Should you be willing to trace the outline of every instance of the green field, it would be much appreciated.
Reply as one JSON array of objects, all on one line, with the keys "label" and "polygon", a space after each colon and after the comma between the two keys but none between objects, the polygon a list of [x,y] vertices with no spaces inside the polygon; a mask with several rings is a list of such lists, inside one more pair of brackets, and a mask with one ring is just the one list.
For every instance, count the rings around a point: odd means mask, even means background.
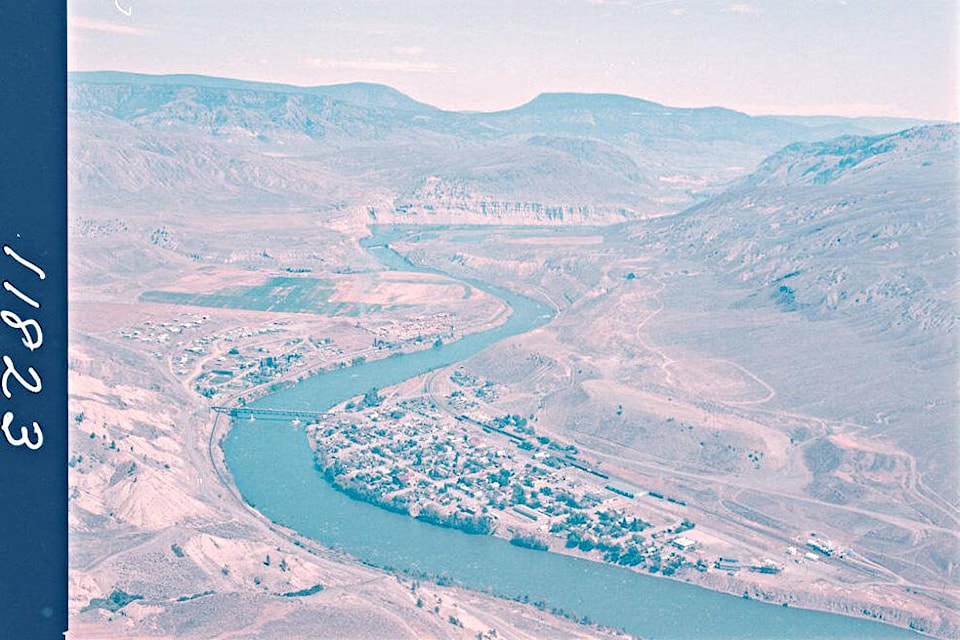
[{"label": "green field", "polygon": [[236,286],[223,288],[214,293],[200,294],[171,291],[148,290],[142,293],[139,298],[143,302],[150,302],[201,307],[243,309],[247,310],[317,314],[331,316],[345,316],[356,317],[381,310],[383,305],[331,302],[330,297],[335,288],[331,281],[313,278],[274,276],[260,286]]}]

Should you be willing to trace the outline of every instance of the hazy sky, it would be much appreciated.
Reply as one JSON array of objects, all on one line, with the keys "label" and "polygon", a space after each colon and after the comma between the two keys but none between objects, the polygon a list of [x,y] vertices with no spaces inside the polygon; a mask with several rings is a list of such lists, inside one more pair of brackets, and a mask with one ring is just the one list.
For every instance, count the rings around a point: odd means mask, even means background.
[{"label": "hazy sky", "polygon": [[70,0],[70,68],[76,70],[110,69],[148,73],[189,73],[307,85],[362,81],[386,83],[417,99],[447,109],[495,110],[516,106],[545,91],[617,92],[676,106],[724,106],[752,113],[889,115],[958,120],[958,0],[513,0],[344,0]]}]

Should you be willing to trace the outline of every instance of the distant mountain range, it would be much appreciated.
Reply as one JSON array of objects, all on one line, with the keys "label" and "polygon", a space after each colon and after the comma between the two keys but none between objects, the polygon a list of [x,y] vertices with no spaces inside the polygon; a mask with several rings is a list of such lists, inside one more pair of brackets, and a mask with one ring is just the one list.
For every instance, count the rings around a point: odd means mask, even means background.
[{"label": "distant mountain range", "polygon": [[791,143],[821,140],[837,135],[868,135],[899,130],[918,123],[910,120],[751,116],[722,108],[680,109],[625,96],[598,94],[544,94],[515,109],[492,113],[447,112],[417,101],[387,86],[358,83],[307,88],[187,75],[153,76],[115,72],[77,72],[69,75],[71,193],[75,203],[121,206],[155,205],[244,207],[283,206],[349,209],[378,220],[459,221],[474,222],[492,218],[506,222],[555,221],[604,222],[669,214],[702,201],[751,172],[764,158]]}]

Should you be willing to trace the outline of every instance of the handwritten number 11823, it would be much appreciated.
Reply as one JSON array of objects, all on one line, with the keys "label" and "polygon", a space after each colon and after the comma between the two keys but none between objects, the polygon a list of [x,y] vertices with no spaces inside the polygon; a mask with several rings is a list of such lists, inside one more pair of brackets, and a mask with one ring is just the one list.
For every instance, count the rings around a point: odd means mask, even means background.
[{"label": "handwritten number 11823", "polygon": [[[0,377],[0,391],[7,400],[12,400],[11,378],[24,390],[34,394],[40,393],[42,389],[41,377],[31,365],[25,369],[30,381],[17,369],[12,358],[5,353],[2,357],[3,368]],[[21,342],[25,348],[32,352],[40,348],[43,341],[42,329],[38,321],[32,318],[24,319],[13,310],[2,308],[0,312],[0,320],[10,328],[21,332]],[[3,413],[0,429],[10,446],[25,446],[33,451],[43,446],[43,431],[36,421],[32,421],[32,435],[25,426],[21,426],[19,437],[15,437],[10,433],[15,414],[8,410]],[[3,245],[2,250],[4,254],[41,280],[45,279],[46,275],[42,269],[33,263],[23,258],[7,245]],[[40,309],[40,303],[9,281],[5,279],[2,284],[4,290],[19,300],[19,302],[33,309]]]}]

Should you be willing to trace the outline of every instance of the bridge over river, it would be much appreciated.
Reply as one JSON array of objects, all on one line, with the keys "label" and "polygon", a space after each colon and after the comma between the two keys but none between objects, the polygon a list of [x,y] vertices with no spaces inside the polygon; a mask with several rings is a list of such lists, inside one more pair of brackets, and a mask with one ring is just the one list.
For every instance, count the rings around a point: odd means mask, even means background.
[{"label": "bridge over river", "polygon": [[213,410],[219,413],[228,415],[232,418],[239,419],[257,419],[291,421],[302,421],[307,422],[318,421],[326,412],[303,410],[292,410],[259,408],[237,407],[213,406]]},{"label": "bridge over river", "polygon": [[[217,409],[234,417],[265,418],[261,420],[236,421],[223,443],[224,459],[242,497],[268,519],[372,565],[410,571],[412,575],[443,576],[456,584],[512,598],[524,593],[529,600],[613,627],[620,627],[630,634],[660,640],[699,638],[730,640],[777,638],[781,640],[908,639],[920,637],[910,631],[868,620],[778,606],[708,590],[679,581],[661,579],[623,567],[556,553],[520,548],[503,539],[438,527],[352,498],[334,488],[316,468],[316,458],[303,429],[290,426],[291,420],[316,420],[337,405],[371,388],[384,389],[471,357],[495,343],[542,327],[553,316],[549,307],[511,291],[476,281],[463,281],[503,300],[513,311],[502,325],[440,346],[327,371],[255,401],[254,406]],[[366,245],[372,254],[397,271],[441,272],[414,266],[384,243],[411,232],[386,230]],[[579,460],[588,472],[593,468]]]}]

